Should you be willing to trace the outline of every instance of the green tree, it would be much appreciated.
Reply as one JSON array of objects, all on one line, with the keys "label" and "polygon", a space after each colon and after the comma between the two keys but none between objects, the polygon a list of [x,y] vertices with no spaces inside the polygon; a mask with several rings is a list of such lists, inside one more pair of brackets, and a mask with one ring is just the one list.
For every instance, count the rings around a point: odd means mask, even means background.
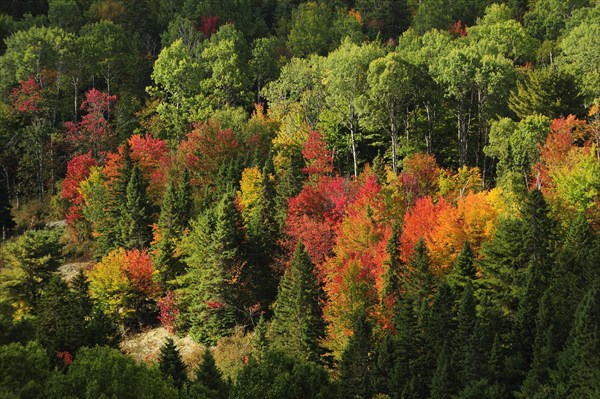
[{"label": "green tree", "polygon": [[268,351],[261,363],[252,358],[239,374],[229,398],[242,399],[253,399],[259,397],[267,399],[296,398],[316,399],[321,398],[336,397],[335,387],[330,383],[327,371],[320,366],[312,362],[306,362],[289,356],[283,353]]},{"label": "green tree", "polygon": [[333,19],[333,13],[330,7],[324,2],[307,2],[299,5],[292,13],[292,21],[287,43],[293,55],[297,57],[305,57],[311,54],[326,55],[332,46],[332,37],[331,27]]},{"label": "green tree", "polygon": [[222,336],[226,335],[235,322],[238,310],[243,308],[239,303],[246,292],[235,284],[243,266],[241,247],[243,240],[241,232],[241,220],[235,205],[232,193],[226,191],[214,210],[207,210],[191,223],[191,231],[184,241],[183,246],[186,255],[184,261],[187,265],[187,272],[177,279],[185,317],[189,325],[192,336],[201,342],[213,343]]},{"label": "green tree", "polygon": [[46,393],[49,398],[60,398],[71,397],[88,399],[106,397],[116,397],[126,399],[131,399],[143,397],[148,398],[178,398],[177,389],[163,380],[158,369],[149,369],[143,364],[139,364],[124,355],[117,350],[104,347],[97,346],[93,348],[82,348],[69,367],[67,373],[54,378],[46,387]]},{"label": "green tree", "polygon": [[556,397],[574,398],[589,397],[594,397],[600,394],[600,387],[598,383],[600,376],[600,367],[599,360],[596,354],[600,349],[600,291],[596,288],[591,288],[579,304],[569,338],[564,349],[559,355],[557,369],[552,375]]},{"label": "green tree", "polygon": [[216,366],[214,358],[210,349],[206,348],[201,362],[195,372],[196,379],[192,382],[190,391],[192,392],[199,391],[204,393],[205,397],[212,399],[225,399],[228,397],[229,387],[223,380],[222,374]]},{"label": "green tree", "polygon": [[303,244],[299,242],[292,257],[289,267],[286,271],[280,284],[279,292],[275,303],[273,320],[271,326],[271,346],[301,359],[318,362],[323,352],[319,342],[325,337],[325,323],[323,319],[321,304],[323,294],[318,282],[313,265],[310,260]]},{"label": "green tree", "polygon": [[545,68],[535,69],[527,73],[524,79],[517,81],[517,91],[512,91],[508,102],[508,106],[519,118],[524,119],[528,116],[536,114],[540,114],[552,118],[571,115],[582,115],[586,112],[583,106],[583,99],[577,87],[574,76],[567,72],[554,66],[550,66]]},{"label": "green tree", "polygon": [[382,49],[372,42],[361,45],[353,44],[349,39],[345,39],[339,48],[329,54],[325,61],[326,100],[329,108],[328,114],[331,118],[333,123],[340,125],[349,133],[350,137],[349,143],[353,161],[353,168],[354,176],[358,176],[358,148],[360,128],[360,121],[364,114],[359,104],[363,99],[368,89],[367,75],[370,63],[374,60],[382,56]]},{"label": "green tree", "polygon": [[414,96],[413,78],[415,74],[415,68],[408,62],[404,60],[398,52],[390,52],[385,57],[374,60],[369,67],[367,79],[369,86],[368,110],[365,116],[366,122],[377,128],[385,128],[389,133],[391,139],[392,161],[392,169],[396,174],[397,170],[398,142],[398,135],[405,119],[409,117],[406,113],[410,103],[414,101]]},{"label": "green tree", "polygon": [[187,382],[186,367],[182,360],[181,355],[172,338],[168,337],[160,348],[159,363],[159,369],[165,379],[171,379],[176,387],[180,388]]},{"label": "green tree", "polygon": [[151,239],[151,221],[150,216],[151,212],[149,199],[146,190],[147,185],[142,175],[138,165],[134,165],[126,191],[126,199],[120,221],[121,233],[121,239],[125,248],[136,248],[140,249],[147,248]]},{"label": "green tree", "polygon": [[55,275],[44,288],[37,307],[35,323],[36,327],[36,338],[47,350],[51,357],[55,357],[58,352],[68,352],[73,355],[85,342],[85,315],[81,313],[68,286],[60,277]]},{"label": "green tree", "polygon": [[4,277],[5,282],[9,285],[8,290],[16,297],[23,301],[26,305],[35,309],[38,303],[43,287],[47,285],[55,271],[62,262],[62,257],[63,244],[59,242],[62,230],[30,230],[18,238],[15,244],[6,248],[9,266],[3,269],[1,273]]},{"label": "green tree", "polygon": [[227,106],[234,106],[247,105],[250,86],[247,64],[249,57],[246,43],[242,33],[229,23],[221,27],[215,34],[211,36],[210,41],[201,53],[201,58],[208,67],[209,77],[201,82],[201,89],[211,100],[212,105],[216,108]]},{"label": "green tree", "polygon": [[340,365],[340,381],[342,388],[342,397],[346,399],[358,397],[370,397],[372,388],[371,385],[372,355],[373,347],[372,327],[365,314],[361,313],[356,319],[353,328],[353,333],[349,340],[346,348],[342,355],[342,359]]},{"label": "green tree", "polygon": [[0,346],[0,396],[8,398],[44,398],[47,380],[50,376],[50,363],[45,349],[38,342],[32,341],[24,345],[17,343]]}]

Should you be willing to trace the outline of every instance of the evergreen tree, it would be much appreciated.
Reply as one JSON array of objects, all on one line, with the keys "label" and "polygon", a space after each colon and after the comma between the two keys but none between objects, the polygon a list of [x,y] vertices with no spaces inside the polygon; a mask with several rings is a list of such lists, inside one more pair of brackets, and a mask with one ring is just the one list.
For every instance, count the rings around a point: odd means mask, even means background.
[{"label": "evergreen tree", "polygon": [[187,381],[186,370],[186,366],[183,362],[181,355],[172,338],[168,337],[160,349],[159,362],[159,368],[164,378],[171,379],[177,388],[181,388]]},{"label": "evergreen tree", "polygon": [[444,346],[438,356],[436,369],[432,377],[430,399],[450,399],[455,392],[456,394],[456,385],[462,381],[457,380],[454,374],[455,370],[452,363],[450,354],[451,350],[449,350],[447,346]]},{"label": "evergreen tree", "polygon": [[448,278],[452,287],[460,293],[464,288],[468,282],[475,280],[477,271],[474,263],[475,257],[468,242],[466,240],[460,254],[455,262],[454,269]]},{"label": "evergreen tree", "polygon": [[274,314],[271,327],[271,340],[273,348],[278,348],[292,356],[318,362],[323,351],[320,346],[320,341],[325,335],[325,323],[323,319],[321,304],[323,294],[316,275],[313,264],[310,260],[303,244],[299,242],[293,255],[289,267],[286,271],[280,284],[279,292],[274,309]]},{"label": "evergreen tree", "polygon": [[106,218],[99,221],[96,227],[98,235],[96,242],[96,250],[95,254],[96,258],[100,259],[114,249],[117,248],[122,241],[122,231],[121,220],[126,212],[127,194],[127,187],[131,178],[133,167],[133,162],[131,158],[131,148],[128,140],[126,140],[121,150],[122,158],[118,173],[113,183],[109,187],[107,198],[104,199],[106,203]]},{"label": "evergreen tree", "polygon": [[340,366],[340,380],[342,392],[342,398],[346,399],[350,399],[358,397],[368,397],[372,394],[371,390],[372,352],[373,346],[372,327],[364,312],[359,314],[354,324],[353,335],[349,338],[347,347],[343,353]]},{"label": "evergreen tree", "polygon": [[161,287],[166,288],[168,282],[172,281],[175,277],[183,272],[184,266],[183,262],[174,254],[176,244],[175,242],[187,226],[188,226],[191,212],[191,198],[189,176],[186,168],[184,170],[181,182],[177,183],[172,175],[167,185],[158,222],[161,238],[156,247],[158,253],[154,259],[160,274]]},{"label": "evergreen tree", "polygon": [[249,220],[246,225],[247,239],[247,258],[250,263],[245,278],[250,286],[253,294],[252,302],[261,304],[262,309],[267,309],[274,299],[277,293],[277,282],[276,274],[270,267],[277,254],[278,227],[274,216],[274,189],[270,174],[265,169],[262,174],[262,180],[258,197],[252,210]]},{"label": "evergreen tree", "polygon": [[399,294],[401,276],[406,272],[402,267],[403,265],[400,256],[399,244],[400,244],[401,229],[396,222],[392,227],[392,233],[388,241],[386,248],[386,252],[388,255],[388,259],[386,263],[387,267],[384,277],[384,288],[382,294],[382,299],[385,300],[390,295],[395,295]]},{"label": "evergreen tree", "polygon": [[195,372],[196,378],[192,385],[195,389],[205,393],[206,397],[212,399],[227,399],[229,387],[223,380],[221,373],[218,369],[211,351],[207,348],[204,353],[202,360]]},{"label": "evergreen tree", "polygon": [[519,392],[516,396],[522,398],[533,398],[537,392],[541,391],[548,385],[550,372],[552,368],[556,363],[556,357],[559,352],[555,335],[555,331],[550,290],[547,290],[541,300],[536,320],[536,329],[531,366],[523,383]]},{"label": "evergreen tree", "polygon": [[420,308],[423,303],[428,303],[434,291],[434,277],[430,269],[431,261],[424,241],[421,237],[416,246],[414,255],[410,262],[411,275],[409,285],[410,295],[414,296],[416,306]]},{"label": "evergreen tree", "polygon": [[5,240],[9,232],[15,225],[13,218],[11,214],[11,206],[9,198],[9,193],[6,180],[0,177],[0,240]]},{"label": "evergreen tree", "polygon": [[55,275],[44,289],[40,299],[37,311],[37,316],[35,321],[36,327],[36,338],[47,350],[51,357],[54,358],[57,352],[69,352],[72,356],[84,343],[84,336],[85,320],[67,285],[59,276]]},{"label": "evergreen tree", "polygon": [[226,192],[214,210],[208,210],[201,214],[192,224],[190,233],[183,242],[183,248],[186,255],[184,261],[188,267],[186,273],[176,279],[182,307],[182,317],[189,323],[190,332],[194,338],[206,344],[213,344],[219,338],[226,334],[236,321],[236,309],[243,309],[242,300],[248,295],[239,282],[239,277],[242,272],[243,263],[241,222],[231,192]]},{"label": "evergreen tree", "polygon": [[570,398],[594,398],[600,396],[600,358],[598,354],[600,350],[600,290],[596,287],[589,290],[579,304],[567,344],[559,356],[557,370],[552,375],[552,380],[554,387],[553,397]]},{"label": "evergreen tree", "polygon": [[455,357],[457,360],[457,368],[456,373],[458,380],[463,387],[478,378],[483,367],[479,354],[478,339],[478,323],[476,311],[476,301],[473,292],[473,285],[469,282],[466,286],[461,299],[457,315],[457,327],[455,339]]},{"label": "evergreen tree", "polygon": [[151,231],[151,220],[150,216],[151,212],[150,205],[146,190],[146,184],[141,173],[139,166],[135,165],[132,170],[131,175],[126,192],[126,200],[120,222],[121,232],[121,239],[125,248],[136,248],[140,249],[147,248],[152,236]]},{"label": "evergreen tree", "polygon": [[256,357],[259,362],[263,357],[269,345],[267,337],[267,327],[264,315],[262,313],[254,330],[254,334],[253,345],[255,352],[254,356]]},{"label": "evergreen tree", "polygon": [[390,387],[393,374],[394,367],[397,361],[395,351],[396,343],[392,334],[387,329],[384,333],[383,339],[379,341],[375,353],[375,358],[371,377],[372,389],[373,392],[379,394],[385,394],[389,395],[392,391]]}]

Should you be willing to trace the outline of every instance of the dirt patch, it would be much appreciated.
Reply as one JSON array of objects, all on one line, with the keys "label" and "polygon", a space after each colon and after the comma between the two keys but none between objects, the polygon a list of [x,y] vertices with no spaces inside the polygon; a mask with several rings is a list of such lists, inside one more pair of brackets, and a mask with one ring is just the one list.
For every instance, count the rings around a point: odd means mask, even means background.
[{"label": "dirt patch", "polygon": [[66,282],[70,282],[79,272],[81,269],[85,269],[89,267],[95,263],[93,262],[74,262],[68,263],[63,265],[58,268],[58,271],[62,277]]},{"label": "dirt patch", "polygon": [[153,363],[158,361],[161,348],[167,338],[171,337],[174,341],[182,356],[183,361],[188,367],[188,373],[192,373],[200,362],[205,349],[203,346],[193,341],[190,336],[182,337],[178,337],[167,332],[165,328],[161,327],[148,330],[145,332],[133,335],[123,340],[120,345],[120,350],[135,360],[139,362]]}]

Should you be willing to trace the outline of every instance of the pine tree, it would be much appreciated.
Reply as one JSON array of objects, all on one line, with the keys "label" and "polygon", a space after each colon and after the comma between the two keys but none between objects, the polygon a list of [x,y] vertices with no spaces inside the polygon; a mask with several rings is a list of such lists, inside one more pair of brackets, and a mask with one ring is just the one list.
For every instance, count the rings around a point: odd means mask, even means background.
[{"label": "pine tree", "polygon": [[221,373],[216,366],[214,358],[211,351],[207,348],[204,353],[202,361],[195,372],[196,378],[193,384],[199,388],[199,392],[204,390],[206,397],[213,399],[226,399],[228,396],[229,387],[223,380]]},{"label": "pine tree", "polygon": [[415,253],[410,262],[411,273],[409,286],[410,294],[416,298],[416,306],[420,308],[423,303],[428,303],[434,291],[434,277],[430,269],[431,261],[424,240],[421,238],[418,242],[415,248]]},{"label": "pine tree", "polygon": [[173,175],[167,185],[161,208],[161,212],[157,223],[159,228],[161,237],[156,246],[158,252],[154,260],[160,273],[160,279],[163,289],[166,288],[168,283],[183,272],[184,266],[183,262],[174,253],[176,245],[175,242],[189,224],[189,220],[191,211],[191,198],[189,176],[186,168],[184,170],[181,183],[176,182]]},{"label": "pine tree", "polygon": [[271,327],[271,340],[272,346],[298,358],[319,362],[323,351],[320,345],[320,341],[325,335],[325,323],[323,319],[321,304],[323,294],[314,269],[303,244],[299,242],[293,255],[289,267],[286,271],[280,284],[278,297],[274,309],[274,314]]},{"label": "pine tree", "polygon": [[389,395],[392,391],[391,386],[391,381],[393,377],[393,373],[394,367],[397,362],[395,350],[396,344],[394,337],[390,332],[386,331],[383,339],[379,341],[376,349],[371,381],[374,393],[381,394],[385,394]]},{"label": "pine tree", "polygon": [[401,261],[399,247],[401,232],[400,225],[395,223],[392,227],[392,233],[388,241],[386,248],[386,252],[388,255],[388,259],[386,263],[387,268],[384,277],[384,285],[382,295],[382,300],[384,300],[390,295],[398,295],[401,283],[400,280],[406,272],[403,268],[402,259]]},{"label": "pine tree", "polygon": [[167,379],[171,378],[177,388],[181,388],[187,381],[186,370],[186,366],[183,362],[181,355],[172,338],[168,337],[160,349],[159,362],[159,368],[164,378]]},{"label": "pine tree", "polygon": [[460,294],[464,289],[467,283],[467,282],[475,280],[477,271],[474,263],[475,257],[468,242],[466,240],[460,254],[455,262],[454,268],[448,279],[452,287]]},{"label": "pine tree", "polygon": [[536,329],[531,366],[523,383],[519,392],[516,396],[522,398],[530,398],[534,397],[536,393],[542,390],[549,382],[549,374],[552,368],[556,363],[556,356],[559,350],[555,336],[555,332],[550,290],[547,290],[541,300],[536,320]]},{"label": "pine tree", "polygon": [[559,356],[557,370],[552,375],[552,380],[554,387],[554,397],[573,399],[578,398],[591,398],[600,397],[600,358],[598,354],[600,350],[600,290],[595,286],[589,290],[579,304],[567,344]]},{"label": "pine tree", "polygon": [[242,309],[242,300],[248,296],[245,289],[239,285],[239,277],[242,272],[243,263],[241,221],[234,203],[233,195],[228,192],[221,199],[214,210],[204,211],[192,224],[190,233],[183,242],[187,272],[176,279],[179,286],[178,292],[181,300],[183,318],[187,320],[192,336],[200,342],[211,345],[227,333],[236,321],[236,309]]},{"label": "pine tree", "polygon": [[98,260],[117,247],[122,243],[122,231],[121,220],[126,212],[127,194],[127,187],[131,178],[133,167],[133,162],[131,158],[131,148],[128,140],[126,140],[120,152],[122,155],[121,165],[118,169],[118,173],[114,181],[109,187],[107,198],[103,198],[107,211],[105,219],[99,221],[96,227],[98,235],[96,242],[96,248],[95,255]]},{"label": "pine tree", "polygon": [[444,346],[438,356],[436,369],[432,377],[430,399],[450,399],[457,390],[457,382],[459,382],[453,374],[455,371],[454,365],[451,361],[452,356],[450,355],[451,351],[447,346]]},{"label": "pine tree", "polygon": [[473,292],[473,285],[469,282],[466,286],[460,301],[457,317],[457,328],[455,338],[455,357],[457,360],[457,366],[456,375],[463,387],[470,382],[475,380],[479,377],[479,373],[483,366],[479,354],[478,339],[478,323],[476,311],[476,301]]},{"label": "pine tree", "polygon": [[135,165],[132,170],[131,175],[126,192],[126,200],[121,217],[120,223],[121,231],[121,240],[125,248],[135,248],[142,249],[147,248],[151,238],[151,222],[150,213],[151,215],[150,203],[146,191],[146,184],[140,171],[139,166]]},{"label": "pine tree", "polygon": [[84,343],[84,335],[85,321],[67,285],[59,276],[55,275],[44,289],[37,308],[37,316],[35,321],[36,329],[36,338],[48,351],[51,357],[55,356],[57,352],[69,352],[72,356]]},{"label": "pine tree", "polygon": [[372,338],[372,327],[365,313],[363,312],[358,315],[353,327],[353,335],[349,338],[347,347],[343,353],[340,366],[340,380],[342,392],[342,398],[346,399],[350,399],[358,397],[368,397],[372,394],[371,389],[372,353],[373,347]]},{"label": "pine tree", "polygon": [[261,361],[266,352],[269,345],[267,334],[267,327],[265,319],[262,313],[254,330],[253,346],[255,350],[254,356],[256,357],[258,361]]},{"label": "pine tree", "polygon": [[265,169],[262,174],[259,196],[253,208],[249,219],[246,224],[247,240],[246,252],[250,265],[244,278],[251,287],[252,294],[252,302],[261,304],[262,309],[267,309],[274,299],[277,293],[277,278],[271,266],[277,254],[278,228],[273,211],[274,207],[274,189],[271,177]]},{"label": "pine tree", "polygon": [[5,240],[9,232],[15,225],[13,218],[11,214],[11,206],[9,198],[9,193],[6,180],[0,177],[0,240]]}]

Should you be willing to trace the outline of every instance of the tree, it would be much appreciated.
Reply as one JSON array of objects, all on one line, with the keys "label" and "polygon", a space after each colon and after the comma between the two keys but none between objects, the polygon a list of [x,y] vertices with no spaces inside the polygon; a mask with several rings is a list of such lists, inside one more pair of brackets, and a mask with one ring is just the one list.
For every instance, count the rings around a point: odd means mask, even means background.
[{"label": "tree", "polygon": [[131,172],[131,176],[126,191],[126,202],[123,207],[123,211],[119,222],[121,230],[121,240],[126,248],[132,248],[143,249],[148,247],[151,239],[151,223],[150,214],[151,212],[150,205],[146,190],[146,184],[139,168],[136,163]]},{"label": "tree", "polygon": [[39,301],[35,324],[36,324],[36,338],[46,349],[51,357],[54,358],[58,352],[67,352],[74,355],[80,347],[85,344],[85,316],[75,302],[74,297],[70,291],[67,284],[58,276],[54,276],[44,289]]},{"label": "tree", "polygon": [[316,276],[313,264],[310,260],[303,244],[299,242],[293,255],[289,267],[286,271],[281,282],[274,310],[270,339],[272,347],[287,353],[292,356],[310,361],[319,362],[323,351],[319,343],[325,337],[325,326],[321,306],[323,299],[323,294]]},{"label": "tree", "polygon": [[0,182],[0,222],[1,240],[4,241],[11,230],[15,225],[13,218],[11,214],[11,206],[10,202],[8,186],[8,181],[1,177]]},{"label": "tree", "polygon": [[339,48],[329,54],[325,62],[325,79],[327,83],[326,88],[327,95],[326,99],[333,121],[342,126],[350,135],[350,146],[353,162],[354,177],[358,176],[358,146],[360,127],[360,120],[364,113],[358,105],[368,88],[367,75],[370,63],[382,55],[382,50],[374,44],[367,44],[359,45],[352,43],[349,39],[345,39]]},{"label": "tree", "polygon": [[0,392],[7,397],[42,397],[45,393],[46,382],[51,375],[50,370],[50,363],[45,349],[38,342],[32,341],[23,346],[21,343],[13,343],[0,346]]},{"label": "tree", "polygon": [[404,119],[408,118],[407,109],[414,96],[414,90],[412,86],[412,79],[415,72],[413,66],[402,58],[398,52],[390,52],[384,57],[375,60],[370,64],[367,79],[369,86],[369,100],[370,106],[365,119],[378,128],[385,127],[390,133],[392,154],[392,170],[397,173],[398,135]]},{"label": "tree", "polygon": [[73,397],[95,398],[104,397],[117,397],[127,399],[132,399],[141,397],[152,398],[178,398],[177,389],[163,380],[159,370],[147,368],[144,364],[138,364],[132,359],[124,355],[117,350],[104,347],[97,346],[93,348],[82,348],[69,367],[67,373],[56,378],[45,388],[50,398]]},{"label": "tree", "polygon": [[289,356],[283,353],[268,351],[261,363],[253,359],[241,370],[229,397],[241,399],[251,399],[259,397],[267,399],[294,398],[293,397],[312,399],[334,397],[336,393],[335,387],[331,384],[326,370],[312,362],[306,362]]},{"label": "tree", "polygon": [[214,358],[210,349],[206,348],[203,355],[202,360],[195,372],[196,379],[191,383],[191,391],[193,392],[197,390],[204,393],[208,398],[215,399],[225,399],[228,397],[229,387],[223,380],[221,373],[217,367]]},{"label": "tree", "polygon": [[243,297],[248,294],[241,288],[239,279],[244,265],[241,251],[243,239],[241,232],[241,221],[231,192],[226,192],[213,210],[207,210],[192,222],[190,235],[182,242],[185,255],[184,261],[187,265],[187,272],[177,280],[180,287],[177,291],[181,294],[182,314],[189,324],[191,335],[200,342],[213,343],[219,338],[227,334],[237,318],[239,311],[244,312]]},{"label": "tree", "polygon": [[580,115],[584,114],[583,100],[578,90],[573,76],[561,69],[551,66],[545,68],[535,69],[526,74],[524,79],[517,82],[517,90],[511,92],[508,102],[508,106],[519,118],[523,119],[530,115],[541,114],[550,118],[555,118],[571,114],[576,115]]},{"label": "tree", "polygon": [[343,352],[340,367],[340,379],[342,386],[342,398],[349,399],[357,397],[369,397],[371,394],[371,381],[372,359],[371,360],[373,346],[372,341],[372,326],[364,313],[357,317],[354,326],[352,335],[349,339],[346,350]]},{"label": "tree", "polygon": [[181,355],[172,338],[168,337],[160,348],[159,363],[159,369],[165,379],[171,379],[176,387],[180,389],[187,382],[186,367],[182,360]]},{"label": "tree", "polygon": [[600,372],[600,365],[595,354],[600,348],[599,332],[600,328],[600,293],[598,288],[590,288],[578,306],[573,325],[567,342],[564,349],[559,355],[556,373],[551,374],[556,395],[571,398],[590,396],[591,397],[600,393],[600,386],[598,386],[598,379]]},{"label": "tree", "polygon": [[10,289],[14,295],[35,311],[43,288],[47,285],[55,271],[62,262],[62,256],[63,244],[59,242],[61,230],[29,230],[19,238],[15,244],[7,249],[10,266],[2,272],[6,273],[12,270],[16,275],[16,279]]}]

